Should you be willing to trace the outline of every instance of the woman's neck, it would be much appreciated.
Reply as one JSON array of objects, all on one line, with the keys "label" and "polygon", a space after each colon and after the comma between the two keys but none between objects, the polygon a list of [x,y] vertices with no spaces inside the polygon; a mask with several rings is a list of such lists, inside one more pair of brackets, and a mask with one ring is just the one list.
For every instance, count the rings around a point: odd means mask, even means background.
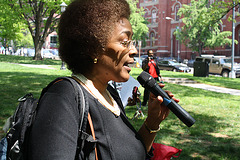
[{"label": "woman's neck", "polygon": [[111,104],[112,104],[112,102],[107,92],[108,81],[106,79],[105,82],[102,78],[104,77],[101,77],[101,78],[95,75],[96,76],[86,75],[88,74],[84,75],[87,79],[91,80],[94,86],[106,100],[107,101]]},{"label": "woman's neck", "polygon": [[[120,111],[117,104],[114,100],[110,94],[107,90],[107,87],[108,83],[102,83],[106,85],[102,85],[101,81],[92,79],[88,79],[88,78],[81,74],[73,74],[73,76],[77,78],[86,90],[94,97],[104,106],[116,115],[118,116],[120,115]],[[103,91],[101,93],[100,90],[98,88],[101,87]],[[93,83],[94,81],[95,83],[95,84]],[[103,87],[104,86],[106,87]]]}]

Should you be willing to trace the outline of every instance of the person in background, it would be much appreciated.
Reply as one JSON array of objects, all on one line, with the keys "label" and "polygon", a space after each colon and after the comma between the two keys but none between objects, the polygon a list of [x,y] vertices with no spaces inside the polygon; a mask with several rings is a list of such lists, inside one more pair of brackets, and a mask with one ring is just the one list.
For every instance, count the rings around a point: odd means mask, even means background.
[{"label": "person in background", "polygon": [[[129,5],[126,0],[74,0],[66,9],[61,16],[58,29],[59,41],[59,52],[61,58],[72,72],[72,76],[79,82],[89,105],[89,112],[91,116],[95,133],[96,141],[97,156],[99,160],[144,160],[151,157],[153,152],[152,144],[155,138],[156,134],[160,129],[160,123],[168,116],[169,110],[166,106],[162,104],[163,100],[160,96],[156,97],[151,93],[148,105],[148,116],[138,131],[136,131],[129,121],[126,115],[120,98],[117,91],[112,88],[108,83],[109,81],[120,82],[126,82],[130,77],[129,73],[131,69],[128,65],[134,63],[134,56],[138,52],[132,42],[133,31],[129,21],[130,13]],[[34,123],[30,132],[29,141],[28,159],[35,160],[64,160],[85,159],[79,153],[86,155],[88,150],[83,150],[77,153],[78,140],[79,120],[80,114],[78,108],[78,104],[74,89],[70,82],[63,80],[51,86],[41,99],[38,106],[38,111]],[[177,102],[179,101],[169,92],[167,92]],[[131,87],[128,92],[132,92]]]},{"label": "person in background", "polygon": [[[155,56],[154,58],[154,54],[152,50],[148,50],[147,53],[148,57],[143,60],[142,63],[142,69],[150,74],[155,80],[160,82],[163,83],[163,80],[160,74],[160,72],[159,68],[157,64],[157,60]],[[144,89],[144,95],[142,105],[145,106],[146,106],[147,102],[148,101],[150,92],[146,89]]]}]

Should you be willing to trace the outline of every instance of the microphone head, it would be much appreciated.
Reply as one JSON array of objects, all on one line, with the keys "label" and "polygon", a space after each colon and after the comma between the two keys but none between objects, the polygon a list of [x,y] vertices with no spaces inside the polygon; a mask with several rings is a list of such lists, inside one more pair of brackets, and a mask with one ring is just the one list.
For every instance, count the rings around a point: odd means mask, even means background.
[{"label": "microphone head", "polygon": [[137,79],[142,86],[144,87],[147,83],[150,84],[154,84],[156,82],[154,78],[148,73],[145,71],[143,71],[137,78]]}]

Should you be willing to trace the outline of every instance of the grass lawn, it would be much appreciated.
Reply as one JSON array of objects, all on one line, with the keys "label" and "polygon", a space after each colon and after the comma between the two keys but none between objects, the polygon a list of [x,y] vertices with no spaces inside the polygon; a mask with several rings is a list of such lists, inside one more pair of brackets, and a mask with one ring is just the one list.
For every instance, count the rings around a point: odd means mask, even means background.
[{"label": "grass lawn", "polygon": [[[221,160],[238,160],[240,156],[240,111],[239,107],[240,101],[240,96],[237,96],[209,91],[174,84],[166,83],[164,89],[169,90],[174,93],[175,97],[180,99],[179,104],[196,119],[196,123],[190,128],[186,127],[174,114],[170,114],[168,118],[161,124],[161,131],[157,133],[156,142],[161,143],[183,149],[182,153],[178,159],[184,160],[199,159],[204,159],[208,160],[212,159]],[[10,56],[0,55],[0,131],[5,121],[14,111],[18,103],[17,99],[30,91],[37,97],[39,97],[41,91],[49,82],[57,77],[62,76],[71,75],[71,72],[67,70],[60,70],[61,61],[46,60],[40,61],[33,61],[27,57]],[[208,77],[194,77],[190,74],[184,73],[177,73],[165,71],[161,71],[162,77],[183,77],[196,80],[203,83],[231,88],[240,89],[240,78],[234,79],[225,78],[212,76]],[[144,118],[131,120],[136,110],[136,106],[126,106],[126,112],[128,117],[137,130],[143,122]],[[57,69],[44,69],[24,67],[14,63],[20,63],[43,64],[54,65],[52,66]],[[135,78],[140,74],[141,69],[137,68],[133,68],[131,74]],[[143,110],[146,119],[147,113],[147,106]],[[139,87],[140,92],[143,94],[143,88]],[[3,135],[2,130],[0,134]]]}]

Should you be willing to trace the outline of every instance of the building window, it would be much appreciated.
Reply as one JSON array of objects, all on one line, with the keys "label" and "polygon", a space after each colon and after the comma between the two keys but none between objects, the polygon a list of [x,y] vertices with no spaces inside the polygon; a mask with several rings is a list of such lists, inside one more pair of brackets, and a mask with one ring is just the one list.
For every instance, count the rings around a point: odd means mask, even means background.
[{"label": "building window", "polygon": [[223,28],[222,24],[219,24],[218,29],[219,27],[220,32],[224,31],[223,30]]},{"label": "building window", "polygon": [[210,0],[210,5],[214,3],[214,0]]},{"label": "building window", "polygon": [[156,23],[156,16],[157,12],[156,14],[156,9],[153,9],[152,12],[152,23]]},{"label": "building window", "polygon": [[153,31],[150,35],[150,46],[153,47],[154,45],[155,39],[155,35]]},{"label": "building window", "polygon": [[57,43],[57,35],[53,35],[55,36],[51,36],[50,39],[50,43]]},{"label": "building window", "polygon": [[147,9],[144,9],[144,17],[147,17],[148,13],[149,13]]},{"label": "building window", "polygon": [[238,11],[240,14],[240,2],[238,5]]},{"label": "building window", "polygon": [[[209,2],[209,6],[213,4],[215,1],[216,0],[210,0]],[[218,0],[215,2],[223,1],[224,3],[224,0]]]},{"label": "building window", "polygon": [[179,9],[180,9],[180,5],[178,3],[175,7],[175,20],[178,21],[179,21],[180,18],[177,13],[178,13]]},{"label": "building window", "polygon": [[50,36],[50,47],[54,47],[53,48],[57,47],[57,35],[52,35],[54,36]]}]

